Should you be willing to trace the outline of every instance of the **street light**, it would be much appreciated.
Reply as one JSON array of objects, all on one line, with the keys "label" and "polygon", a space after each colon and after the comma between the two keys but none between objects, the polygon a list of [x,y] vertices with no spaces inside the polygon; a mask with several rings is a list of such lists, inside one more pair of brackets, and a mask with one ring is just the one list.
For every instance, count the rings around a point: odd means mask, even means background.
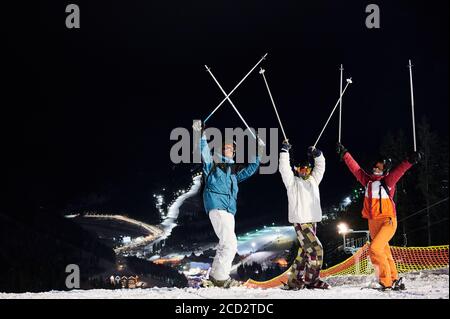
[{"label": "street light", "polygon": [[340,234],[344,234],[345,237],[345,234],[353,230],[349,229],[347,224],[345,223],[340,223],[340,225],[339,223],[337,227],[338,229],[338,233]]},{"label": "street light", "polygon": [[356,252],[355,247],[347,247],[346,242],[346,236],[347,234],[364,233],[366,236],[367,243],[368,242],[370,241],[370,233],[368,230],[354,231],[353,229],[349,229],[348,225],[345,223],[341,223],[337,225],[338,231],[338,233],[343,235],[343,248],[346,253],[350,252],[353,254]]},{"label": "street light", "polygon": [[354,230],[350,229],[349,229],[348,225],[344,223],[339,223],[337,227],[338,227],[338,233],[343,235],[343,246],[345,251],[346,245],[346,237],[345,239],[346,234]]}]

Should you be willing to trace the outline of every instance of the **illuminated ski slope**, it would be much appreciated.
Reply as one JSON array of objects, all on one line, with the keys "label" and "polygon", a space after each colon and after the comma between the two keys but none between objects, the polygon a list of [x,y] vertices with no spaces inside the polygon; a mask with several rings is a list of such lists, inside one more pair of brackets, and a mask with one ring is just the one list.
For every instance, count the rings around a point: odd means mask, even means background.
[{"label": "illuminated ski slope", "polygon": [[283,226],[279,227],[275,226],[265,226],[261,229],[256,229],[255,231],[246,233],[238,236],[238,251],[240,255],[246,255],[256,251],[263,250],[269,245],[277,245],[275,244],[284,245],[289,245],[296,237],[296,235],[293,226]]}]

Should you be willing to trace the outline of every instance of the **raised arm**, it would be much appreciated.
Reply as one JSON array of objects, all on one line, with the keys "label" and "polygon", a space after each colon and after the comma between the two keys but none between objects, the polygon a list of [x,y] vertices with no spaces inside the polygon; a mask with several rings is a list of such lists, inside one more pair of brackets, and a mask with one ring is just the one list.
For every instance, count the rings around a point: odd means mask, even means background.
[{"label": "raised arm", "polygon": [[406,160],[405,160],[393,169],[391,171],[385,178],[386,185],[390,187],[392,187],[396,185],[396,184],[399,180],[406,172],[408,170],[412,167],[412,164],[410,163]]},{"label": "raised arm", "polygon": [[343,159],[345,163],[349,169],[359,182],[365,187],[370,180],[369,176],[359,165],[353,158],[350,154],[349,152],[346,152],[343,157]]},{"label": "raised arm", "polygon": [[205,173],[209,173],[213,165],[213,160],[211,154],[210,147],[209,149],[208,143],[205,136],[203,134],[200,140],[200,149],[202,160],[203,166],[203,170]]},{"label": "raised arm", "polygon": [[262,157],[265,150],[265,145],[263,141],[258,138],[258,153],[255,159],[244,168],[237,173],[236,176],[238,183],[243,181],[247,179],[254,174],[255,174],[258,169],[260,165],[261,157]]},{"label": "raised arm", "polygon": [[308,147],[308,155],[312,156],[314,159],[314,167],[311,173],[311,176],[316,180],[317,184],[321,184],[320,183],[323,178],[323,177],[325,170],[325,157],[324,157],[322,152],[316,148],[312,147]]},{"label": "raised arm", "polygon": [[238,183],[243,181],[247,179],[253,175],[254,174],[255,174],[258,169],[260,165],[260,160],[259,156],[256,156],[255,161],[251,163],[250,163],[243,169],[239,171],[236,175],[236,176]]},{"label": "raised arm", "polygon": [[340,157],[345,163],[349,169],[359,182],[365,187],[370,180],[370,179],[369,175],[365,172],[353,158],[348,151],[341,143],[337,143],[337,152]]},{"label": "raised arm", "polygon": [[213,164],[213,160],[211,154],[206,137],[202,132],[202,126],[201,121],[197,120],[199,121],[194,121],[193,128],[193,130],[197,132],[200,137],[200,141],[198,144],[200,148],[200,152],[202,160],[203,166],[203,173],[208,174],[212,168]]},{"label": "raised arm", "polygon": [[413,153],[409,155],[407,159],[406,159],[402,162],[396,167],[385,177],[385,181],[387,185],[387,186],[392,187],[396,185],[396,184],[403,175],[415,164],[416,164],[421,161],[422,157],[423,157],[423,153],[419,152],[413,152]]},{"label": "raised arm", "polygon": [[288,189],[292,187],[294,185],[295,181],[295,177],[293,172],[290,166],[290,157],[289,150],[291,147],[290,145],[286,140],[283,144],[280,154],[279,163],[279,171],[281,175],[283,182]]}]

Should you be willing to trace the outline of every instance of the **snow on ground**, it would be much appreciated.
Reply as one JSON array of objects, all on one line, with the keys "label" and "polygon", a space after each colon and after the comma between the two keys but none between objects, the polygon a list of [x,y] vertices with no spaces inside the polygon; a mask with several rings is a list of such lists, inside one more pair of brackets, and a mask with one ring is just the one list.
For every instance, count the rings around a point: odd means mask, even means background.
[{"label": "snow on ground", "polygon": [[186,288],[182,289],[172,288],[158,288],[123,290],[106,290],[100,289],[90,290],[54,291],[39,293],[28,293],[18,294],[0,293],[0,299],[449,299],[449,283],[448,268],[439,270],[409,273],[404,275],[407,290],[402,292],[382,292],[370,289],[360,289],[372,280],[374,276],[340,276],[326,279],[334,288],[325,291],[319,290],[286,291],[279,289],[251,289],[242,287],[229,289],[211,288],[203,289]]}]

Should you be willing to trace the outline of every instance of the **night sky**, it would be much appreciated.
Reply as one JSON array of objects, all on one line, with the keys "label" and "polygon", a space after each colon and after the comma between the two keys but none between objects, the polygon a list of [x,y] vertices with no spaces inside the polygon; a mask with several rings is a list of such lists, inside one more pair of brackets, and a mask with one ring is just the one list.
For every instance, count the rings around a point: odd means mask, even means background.
[{"label": "night sky", "polygon": [[[337,99],[339,92],[339,64],[344,63],[345,74],[355,81],[344,97],[343,143],[363,164],[378,154],[381,138],[387,131],[404,130],[412,147],[408,59],[413,59],[416,109],[416,118],[427,117],[433,128],[446,137],[448,126],[448,1],[376,1],[381,10],[381,29],[367,29],[365,7],[372,2],[358,1],[77,1],[44,1],[35,16],[39,21],[26,26],[20,23],[22,11],[8,12],[12,22],[2,29],[4,55],[2,73],[8,84],[3,87],[1,117],[5,184],[9,203],[26,203],[64,208],[70,202],[90,193],[110,192],[123,198],[124,206],[151,196],[151,191],[168,183],[175,171],[169,157],[171,130],[176,127],[191,127],[193,119],[204,118],[224,97],[203,67],[207,64],[228,92],[265,53],[270,53],[263,66],[287,133],[293,145],[296,158],[300,158],[308,146],[313,144]],[[233,101],[249,124],[255,127],[277,127],[277,121],[261,76],[255,71],[233,95]],[[343,197],[355,181],[334,152],[338,132],[337,117],[334,117],[318,145],[328,159],[327,173],[321,185],[322,201],[329,204]],[[267,200],[267,214],[287,200],[280,175],[257,176],[241,187],[241,198],[246,201]],[[241,121],[226,103],[207,125],[219,127],[242,127]],[[70,3],[79,4],[81,11],[81,30],[65,28],[65,6]],[[144,204],[135,209],[142,214],[148,211]]]}]

